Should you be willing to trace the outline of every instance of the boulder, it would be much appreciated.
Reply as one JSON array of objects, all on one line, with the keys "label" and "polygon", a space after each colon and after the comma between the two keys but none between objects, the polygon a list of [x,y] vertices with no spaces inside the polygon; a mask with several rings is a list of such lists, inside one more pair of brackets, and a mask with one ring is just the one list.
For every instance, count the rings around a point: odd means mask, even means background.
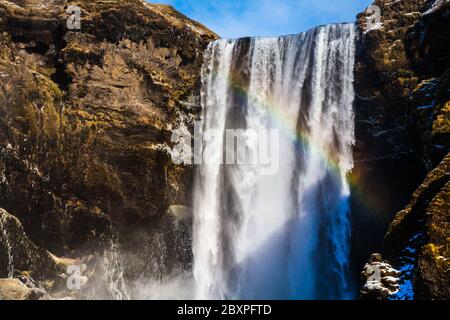
[{"label": "boulder", "polygon": [[45,292],[39,289],[34,288],[30,288],[17,279],[0,279],[0,300],[49,300],[50,298]]},{"label": "boulder", "polygon": [[0,208],[0,277],[7,277],[11,278],[19,275],[24,272],[36,279],[41,279],[56,274],[61,267],[61,264],[58,264],[49,252],[35,245],[27,236],[20,221],[15,217],[4,210]]}]

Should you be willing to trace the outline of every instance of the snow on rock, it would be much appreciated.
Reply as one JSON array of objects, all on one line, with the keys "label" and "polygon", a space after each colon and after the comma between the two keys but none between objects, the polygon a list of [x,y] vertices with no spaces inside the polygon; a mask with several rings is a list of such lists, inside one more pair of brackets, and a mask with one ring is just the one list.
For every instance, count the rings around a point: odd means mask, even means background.
[{"label": "snow on rock", "polygon": [[389,296],[396,294],[400,289],[398,282],[399,280],[400,272],[392,267],[389,263],[383,261],[382,255],[376,253],[371,255],[369,262],[365,265],[361,274],[364,283],[365,283],[361,291],[361,300],[385,300],[389,298]]},{"label": "snow on rock", "polygon": [[434,2],[428,10],[423,13],[424,16],[435,12],[441,8],[441,7],[447,3],[450,3],[450,0],[435,0]]},{"label": "snow on rock", "polygon": [[379,22],[372,25],[373,26],[367,27],[364,31],[364,33],[367,33],[371,31],[378,30],[382,30],[383,28],[383,23],[381,22]]}]

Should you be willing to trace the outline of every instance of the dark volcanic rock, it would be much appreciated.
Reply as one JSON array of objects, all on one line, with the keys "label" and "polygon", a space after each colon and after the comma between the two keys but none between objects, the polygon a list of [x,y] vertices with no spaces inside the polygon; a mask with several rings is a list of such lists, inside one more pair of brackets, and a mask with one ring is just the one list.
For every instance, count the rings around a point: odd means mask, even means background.
[{"label": "dark volcanic rock", "polygon": [[[58,255],[76,257],[100,250],[108,245],[113,233],[121,240],[128,239],[136,225],[143,229],[155,225],[172,205],[190,205],[190,194],[193,169],[188,166],[174,166],[168,151],[172,131],[183,123],[189,128],[198,111],[198,98],[203,50],[217,36],[198,23],[189,19],[167,6],[149,4],[141,0],[94,1],[90,0],[69,2],[81,8],[81,30],[67,30],[66,23],[69,16],[65,11],[68,1],[0,1],[0,204],[20,220],[28,237],[37,245]],[[139,243],[131,248],[137,252],[145,244]]]},{"label": "dark volcanic rock", "polygon": [[[180,125],[190,128],[199,110],[200,71],[204,49],[217,36],[201,25],[185,17],[168,6],[152,5],[140,0],[80,0],[69,3],[81,7],[81,30],[68,30],[66,8],[69,2],[61,0],[0,0],[0,205],[11,214],[1,211],[0,258],[0,277],[8,277],[9,262],[13,261],[14,276],[25,280],[0,280],[0,297],[27,299],[48,297],[23,284],[32,277],[51,290],[60,290],[60,298],[66,294],[64,268],[75,260],[56,258],[53,254],[86,262],[89,278],[101,267],[97,256],[107,248],[112,256],[112,269],[131,280],[149,276],[159,281],[169,273],[189,267],[191,262],[190,197],[193,167],[173,165],[169,153],[171,133]],[[382,288],[375,284],[367,293],[373,298],[378,292],[387,297],[449,298],[449,216],[448,157],[441,163],[450,147],[450,79],[449,2],[430,10],[433,0],[378,0],[374,3],[381,8],[382,26],[367,30],[365,13],[358,16],[359,37],[355,75],[356,101],[356,131],[355,168],[352,174],[353,256],[356,278],[370,252],[382,250],[383,235],[394,214],[411,203],[396,216],[386,237],[384,256],[400,272],[398,293],[389,273],[393,271],[375,256],[370,263],[387,269]],[[132,261],[121,270],[117,255]],[[110,249],[114,238],[126,254]],[[424,180],[427,173],[440,164],[430,175],[410,200],[410,196]],[[409,284],[413,295],[404,291]]]},{"label": "dark volcanic rock", "polygon": [[421,18],[409,31],[406,37],[405,42],[406,52],[413,66],[421,75],[431,77],[436,74],[442,73],[442,70],[446,70],[450,68],[450,50],[447,45],[450,41],[450,26],[448,22],[450,11],[450,3],[447,1],[441,1],[442,5],[433,10],[431,9],[426,11]]},{"label": "dark volcanic rock", "polygon": [[41,279],[58,272],[58,268],[56,260],[51,254],[35,245],[27,236],[19,220],[4,210],[0,208],[0,248],[2,253],[0,256],[0,278],[12,277],[24,272],[36,279]]},{"label": "dark volcanic rock", "polygon": [[434,1],[420,0],[408,0],[392,1],[378,0],[373,3],[381,8],[382,24],[379,28],[366,29],[367,13],[359,14],[357,23],[360,33],[357,54],[355,81],[357,96],[355,102],[357,142],[355,152],[355,167],[352,178],[355,182],[352,199],[353,229],[353,256],[356,265],[362,266],[372,250],[383,250],[383,235],[395,212],[401,210],[410,200],[410,195],[422,182],[427,172],[434,168],[448,152],[450,148],[448,106],[450,99],[448,66],[445,57],[449,55],[450,43],[446,31],[450,23],[447,5],[442,6],[430,13],[425,14]]},{"label": "dark volcanic rock", "polygon": [[381,8],[381,28],[367,30],[366,22],[368,13],[358,15],[357,25],[360,31],[357,47],[355,70],[355,127],[356,131],[355,164],[351,179],[354,183],[352,193],[353,237],[353,254],[354,264],[358,266],[354,276],[359,276],[360,271],[370,253],[382,249],[383,236],[394,214],[406,205],[412,192],[422,181],[426,173],[425,164],[413,150],[414,144],[410,136],[407,124],[409,120],[408,110],[409,96],[419,81],[413,70],[405,52],[404,41],[407,31],[418,20],[427,0],[412,0],[390,1],[378,0],[373,3]]},{"label": "dark volcanic rock", "polygon": [[405,39],[406,52],[415,72],[422,81],[414,90],[410,104],[412,115],[412,132],[419,141],[417,149],[422,158],[428,162],[430,168],[435,167],[446,154],[450,147],[450,24],[450,1],[435,1],[442,4],[426,11],[421,18],[409,31]]},{"label": "dark volcanic rock", "polygon": [[388,231],[385,238],[385,250],[390,260],[396,266],[403,267],[408,257],[414,272],[410,274],[410,280],[413,284],[416,299],[450,299],[450,153],[441,164],[428,175],[424,182],[415,192],[409,205],[397,214]]}]

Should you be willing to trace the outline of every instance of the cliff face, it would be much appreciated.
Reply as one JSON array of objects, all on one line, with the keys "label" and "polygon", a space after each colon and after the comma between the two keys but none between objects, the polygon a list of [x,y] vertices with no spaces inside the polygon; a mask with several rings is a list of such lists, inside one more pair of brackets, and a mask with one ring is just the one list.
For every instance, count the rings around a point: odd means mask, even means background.
[{"label": "cliff face", "polygon": [[[0,0],[0,206],[20,221],[29,240],[42,249],[58,255],[73,257],[94,253],[108,245],[112,237],[118,237],[131,254],[146,253],[147,232],[137,240],[131,235],[155,225],[174,225],[169,219],[178,219],[173,210],[185,215],[190,204],[190,186],[193,168],[173,165],[168,152],[172,131],[182,125],[190,126],[199,109],[200,70],[205,48],[217,36],[201,25],[185,17],[168,6],[152,5],[140,0],[94,1],[90,0],[69,2],[81,8],[81,30],[68,30],[67,1]],[[0,277],[6,277],[5,268],[0,267]],[[29,269],[17,266],[17,272]]]},{"label": "cliff face", "polygon": [[[358,96],[356,101],[357,129],[356,167],[354,173],[358,179],[361,190],[356,190],[354,202],[355,226],[355,257],[369,256],[367,250],[384,250],[386,259],[402,272],[399,279],[400,288],[397,294],[391,294],[389,298],[449,298],[447,289],[449,280],[448,267],[448,207],[449,195],[447,185],[449,173],[447,164],[448,158],[422,182],[425,174],[437,166],[449,151],[450,143],[449,134],[450,68],[450,4],[445,1],[374,1],[381,8],[382,26],[370,30],[366,28],[367,12],[358,16],[358,25],[361,31],[355,82]],[[391,219],[393,213],[402,209],[408,202],[408,207],[396,216],[382,245],[382,235]],[[359,246],[361,238],[370,240]],[[410,195],[421,184],[411,200]]]},{"label": "cliff face", "polygon": [[[420,18],[426,0],[378,1],[373,2],[380,8],[382,26],[370,29],[366,24],[369,13],[361,13],[357,18],[357,25],[360,31],[360,38],[358,42],[355,69],[355,115],[356,143],[354,155],[355,159],[355,166],[352,179],[355,183],[352,192],[353,237],[353,257],[355,265],[362,266],[373,250],[381,250],[383,236],[395,212],[399,211],[408,201],[411,194],[424,178],[426,173],[426,166],[417,153],[413,151],[415,142],[411,139],[408,127],[410,94],[419,82],[406,55],[404,40],[407,32]],[[360,274],[358,266],[355,274]]]},{"label": "cliff face", "polygon": [[414,299],[450,299],[450,230],[449,226],[450,218],[450,153],[435,170],[429,174],[422,185],[414,193],[410,202],[405,209],[399,212],[390,226],[385,238],[385,250],[386,256],[399,270],[407,270],[402,279],[402,284],[410,282],[413,286]]}]

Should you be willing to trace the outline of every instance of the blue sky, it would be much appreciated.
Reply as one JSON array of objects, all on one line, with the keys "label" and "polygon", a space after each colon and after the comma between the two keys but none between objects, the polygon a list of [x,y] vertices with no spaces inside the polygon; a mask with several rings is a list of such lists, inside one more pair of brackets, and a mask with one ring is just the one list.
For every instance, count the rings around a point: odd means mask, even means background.
[{"label": "blue sky", "polygon": [[357,13],[362,11],[374,1],[372,0],[154,0],[148,2],[170,4],[189,17],[202,23],[224,38],[233,38],[245,36],[272,36],[298,33],[318,25],[339,22],[353,22]]}]

